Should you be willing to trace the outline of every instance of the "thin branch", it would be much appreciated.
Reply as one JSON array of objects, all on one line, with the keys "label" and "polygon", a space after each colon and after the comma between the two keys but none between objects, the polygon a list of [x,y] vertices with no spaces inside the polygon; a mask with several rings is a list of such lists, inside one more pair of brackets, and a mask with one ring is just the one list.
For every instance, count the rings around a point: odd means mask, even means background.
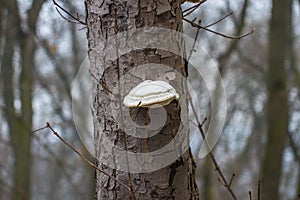
[{"label": "thin branch", "polygon": [[56,8],[56,10],[61,17],[67,21],[71,23],[79,24],[80,23],[76,20],[77,21],[73,20],[72,20],[66,17],[60,12],[58,8]]},{"label": "thin branch", "polygon": [[207,28],[211,26],[215,25],[220,22],[222,21],[233,14],[232,10],[231,12],[221,18],[214,22],[210,24],[205,26],[205,28]]},{"label": "thin branch", "polygon": [[193,44],[193,45],[190,51],[190,54],[187,60],[189,62],[193,53],[195,52],[195,47],[198,37],[200,29],[201,28],[197,28],[197,30]]},{"label": "thin branch", "polygon": [[33,134],[42,130],[47,129],[48,129],[48,128],[47,124],[46,126],[40,128],[33,131],[32,130],[32,134]]},{"label": "thin branch", "polygon": [[[54,4],[57,8],[56,9],[60,16],[69,22],[75,23],[83,25],[85,25],[86,27],[87,23],[81,20],[78,13],[76,13],[77,16],[76,17],[60,5],[54,0],[52,0]],[[71,18],[68,18],[62,15],[62,14],[59,10],[59,9],[61,10]]]},{"label": "thin branch", "polygon": [[91,72],[91,77],[95,79],[105,90],[111,94],[113,94],[113,92],[109,89],[107,85],[102,79],[100,80],[98,80],[96,76],[92,73]]},{"label": "thin branch", "polygon": [[231,187],[233,181],[235,176],[235,173],[233,173],[231,178],[229,182],[229,187]]},{"label": "thin branch", "polygon": [[[208,154],[210,157],[212,161],[215,168],[215,172],[216,170],[220,177],[218,180],[222,183],[229,193],[231,195],[232,199],[237,200],[237,198],[235,194],[231,188],[232,181],[230,182],[228,182],[223,173],[218,163],[207,142],[205,134],[203,128],[204,123],[200,123],[198,116],[197,116],[195,108],[189,94],[188,95],[188,99],[190,102],[191,108],[197,122],[197,127],[207,148],[208,150]],[[204,118],[204,122],[206,121]]]},{"label": "thin branch", "polygon": [[[73,183],[71,175],[69,173],[66,168],[67,167],[65,162],[61,161],[64,160],[60,157],[58,158],[50,148],[48,143],[45,143],[41,141],[41,138],[36,135],[33,135],[36,137],[33,137],[34,139],[40,147],[44,149],[49,155],[53,159],[54,163],[58,166],[62,175],[65,176],[66,179],[73,189],[76,194],[82,197],[82,193],[79,191],[77,186]],[[33,133],[40,131],[49,127],[45,127],[38,129],[32,132]]]},{"label": "thin branch", "polygon": [[196,27],[203,29],[207,31],[223,37],[226,38],[235,40],[237,39],[241,39],[253,33],[254,33],[255,29],[254,27],[252,30],[245,34],[236,36],[232,36],[226,35],[222,33],[215,31],[212,30],[198,24],[197,24],[190,20],[185,18],[182,19],[187,22],[191,25],[191,26]]},{"label": "thin branch", "polygon": [[207,119],[207,118],[206,116],[200,125],[202,126],[206,123]]},{"label": "thin branch", "polygon": [[[131,189],[126,184],[112,176],[105,171],[96,166],[96,165],[89,160],[74,147],[61,137],[61,135],[56,131],[54,129],[50,124],[51,123],[47,122],[45,127],[41,128],[40,130],[47,128],[59,139],[74,152],[84,160],[85,162],[96,170],[108,176],[112,179],[119,183],[119,184],[123,186],[131,192]],[[40,129],[37,130],[33,132],[36,132]]]},{"label": "thin branch", "polygon": [[189,15],[195,11],[200,5],[206,2],[206,0],[204,0],[195,5],[187,9],[182,12],[184,18],[185,17]]},{"label": "thin branch", "polygon": [[[227,47],[225,51],[218,56],[217,60],[218,60],[220,65],[220,69],[219,69],[222,73],[223,67],[224,69],[226,58],[227,60],[235,49],[236,51],[237,45],[238,47],[239,41],[237,40],[233,40]],[[247,14],[247,10],[249,2],[249,0],[244,0],[243,4],[242,9],[239,15],[239,21],[234,20],[237,28],[236,29],[235,35],[239,35],[242,34],[242,31],[244,27]],[[254,28],[253,31],[254,33]]]},{"label": "thin branch", "polygon": [[134,193],[137,192],[140,187],[144,181],[145,179],[143,176],[141,181],[136,188],[135,187]]},{"label": "thin branch", "polygon": [[[199,34],[201,28],[199,26],[197,29],[197,33],[196,31],[194,42],[192,47],[190,51],[190,56],[189,54],[188,61],[189,61],[192,55],[195,51],[195,47]],[[218,20],[208,25],[207,25],[203,27],[207,28],[216,24],[222,21],[231,15],[232,15],[233,12],[230,12],[230,13],[224,16]],[[199,20],[198,24],[202,23],[201,22],[201,20]],[[195,20],[192,20],[193,23],[196,19],[193,19]]]},{"label": "thin branch", "polygon": [[[63,69],[65,68],[62,65],[63,62],[61,57],[51,50],[51,46],[46,39],[40,38],[36,32],[35,34],[35,38],[36,36],[37,41],[41,46],[50,60],[54,67],[56,73],[59,77],[62,82],[63,80],[63,84],[62,85],[69,99],[72,99],[70,84],[70,79],[67,75]],[[44,82],[42,80],[41,83],[45,88],[46,84],[42,83]],[[39,73],[38,70],[35,69],[35,73]],[[39,77],[38,75],[37,77]]]}]

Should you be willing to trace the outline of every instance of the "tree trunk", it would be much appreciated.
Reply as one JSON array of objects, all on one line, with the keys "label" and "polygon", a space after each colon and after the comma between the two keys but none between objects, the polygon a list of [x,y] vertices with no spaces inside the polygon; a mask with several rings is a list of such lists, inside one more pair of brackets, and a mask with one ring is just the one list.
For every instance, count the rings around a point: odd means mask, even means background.
[{"label": "tree trunk", "polygon": [[[21,28],[21,21],[18,8],[16,1],[10,1],[4,3],[7,13],[5,32],[5,42],[3,59],[1,63],[2,76],[4,97],[4,112],[8,125],[10,136],[10,140],[12,145],[14,156],[14,184],[12,194],[13,194],[12,199],[16,200],[21,199],[30,199],[31,163],[32,118],[33,114],[32,108],[33,78],[34,54],[35,50],[34,33],[37,20],[43,1],[41,0],[35,0],[28,12],[27,23],[29,30],[25,32]],[[20,76],[16,76],[14,71],[17,67],[13,61],[13,55],[17,52],[16,47],[20,47],[20,67],[21,71]],[[14,101],[20,101],[21,109],[17,111],[14,106]],[[15,90],[19,91],[20,98],[15,96]],[[15,76],[18,80],[19,85],[16,85],[14,80]]]},{"label": "tree trunk", "polygon": [[267,118],[268,122],[267,139],[265,150],[265,155],[262,167],[262,199],[270,199],[275,200],[280,199],[279,194],[280,177],[282,168],[282,163],[283,151],[287,141],[288,121],[288,105],[286,75],[284,63],[286,54],[286,49],[288,17],[290,9],[291,0],[273,0],[272,17],[270,22],[269,39],[269,64],[268,81],[267,83],[269,95],[267,107]]},{"label": "tree trunk", "polygon": [[[133,40],[139,43],[139,35],[128,31],[144,27],[163,27],[182,33],[182,16],[179,0],[168,1],[138,0],[110,1],[86,0],[90,67],[90,71],[98,80],[93,79],[93,107],[95,134],[95,145],[97,165],[110,174],[110,178],[98,171],[96,175],[96,190],[95,199],[198,199],[198,193],[195,181],[195,165],[189,148],[178,156],[179,158],[166,166],[162,163],[151,162],[147,156],[142,159],[149,160],[141,164],[139,158],[133,160],[131,155],[140,154],[156,151],[162,148],[174,139],[178,131],[184,131],[186,137],[182,145],[188,145],[188,132],[187,123],[181,123],[187,120],[186,87],[183,68],[183,61],[181,57],[172,53],[152,47],[150,40],[161,37],[153,32],[153,38],[149,37],[145,44],[144,49],[134,49],[119,56],[119,52],[135,44]],[[131,137],[131,132],[124,129],[124,121],[126,109],[122,103],[124,96],[135,86],[144,80],[150,79],[152,80],[163,79],[174,72],[176,78],[165,78],[177,91],[180,95],[179,102],[174,101],[164,107],[166,114],[166,120],[164,125],[156,135],[146,138]],[[152,121],[151,110],[144,108],[129,111],[137,124],[143,123],[147,127],[147,123],[142,120],[149,117],[149,111]],[[182,44],[175,41],[166,41],[183,53]],[[129,41],[121,41],[116,35],[124,32]],[[116,53],[114,58],[107,55],[107,51]],[[137,166],[142,166],[143,170],[131,170]],[[125,154],[118,154],[119,150],[124,150]],[[134,132],[139,128],[129,127]],[[122,186],[120,182],[125,183],[129,188]],[[169,66],[166,70],[164,66],[157,64],[163,64]],[[148,169],[155,165],[155,171]],[[151,63],[157,66],[144,65]],[[168,39],[163,37],[162,43]],[[161,156],[167,160],[166,154]],[[151,166],[144,166],[146,162]],[[116,181],[111,177],[115,177],[119,181]],[[164,167],[156,167],[160,164]]]}]

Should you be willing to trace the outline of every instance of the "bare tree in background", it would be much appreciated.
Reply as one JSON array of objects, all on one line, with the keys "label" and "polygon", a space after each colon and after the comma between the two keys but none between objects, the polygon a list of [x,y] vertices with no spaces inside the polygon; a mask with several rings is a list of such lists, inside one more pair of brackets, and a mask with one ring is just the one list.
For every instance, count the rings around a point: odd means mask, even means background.
[{"label": "bare tree in background", "polygon": [[282,198],[279,195],[280,178],[282,167],[283,152],[287,141],[288,131],[289,112],[288,99],[287,76],[285,65],[285,60],[287,56],[287,49],[288,21],[291,10],[292,0],[278,0],[280,1],[273,0],[272,15],[270,22],[269,39],[269,58],[268,56],[269,67],[267,75],[267,86],[269,94],[267,105],[267,142],[265,148],[264,160],[262,164],[262,199],[271,199],[278,200]]},{"label": "bare tree in background", "polygon": [[[33,69],[34,65],[34,54],[36,46],[34,40],[35,28],[41,7],[44,1],[42,0],[34,0],[31,7],[27,13],[27,19],[24,25],[19,14],[19,10],[17,1],[13,0],[11,1],[1,1],[1,7],[2,19],[1,23],[6,25],[2,30],[1,35],[4,39],[4,52],[1,61],[1,78],[3,90],[3,105],[2,109],[8,124],[10,139],[14,155],[14,178],[13,195],[12,199],[30,199],[30,184],[32,160],[31,153],[31,144],[32,138],[31,134],[33,113],[32,110],[32,100],[34,77]],[[18,53],[20,57],[19,65],[14,59]],[[20,107],[16,107],[16,102],[19,102]],[[20,69],[20,74],[16,73]],[[15,81],[15,77],[17,77],[17,81]]]}]

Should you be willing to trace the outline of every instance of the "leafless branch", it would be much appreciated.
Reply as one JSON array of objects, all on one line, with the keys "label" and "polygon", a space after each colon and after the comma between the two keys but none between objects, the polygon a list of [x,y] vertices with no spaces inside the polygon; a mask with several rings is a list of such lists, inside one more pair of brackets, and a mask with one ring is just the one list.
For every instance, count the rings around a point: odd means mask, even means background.
[{"label": "leafless branch", "polygon": [[[197,29],[197,32],[196,32],[193,45],[190,51],[190,54],[187,60],[189,61],[193,53],[194,51],[195,53],[195,47],[199,34],[201,28],[199,26]],[[230,13],[226,15],[214,22],[208,25],[207,25],[203,27],[207,28],[216,24],[220,22],[225,19],[231,15],[232,15],[233,12],[230,12]],[[198,24],[202,23],[201,22],[201,20],[199,20]],[[195,19],[193,20],[191,21],[194,22],[195,22],[196,19]]]},{"label": "leafless branch", "polygon": [[[47,128],[48,129],[59,139],[74,152],[84,160],[88,165],[92,167],[96,170],[108,176],[112,179],[119,183],[119,184],[123,186],[131,192],[131,189],[126,184],[112,176],[105,171],[96,166],[96,165],[89,160],[74,147],[61,137],[61,135],[51,126],[49,122],[47,122],[45,126],[32,132],[32,133],[36,133],[36,132]],[[133,193],[130,194],[133,196]]]},{"label": "leafless branch", "polygon": [[182,12],[184,18],[185,17],[189,15],[195,11],[199,6],[206,2],[206,0],[204,0],[195,5],[187,9]]},{"label": "leafless branch", "polygon": [[[220,66],[219,69],[222,74],[226,61],[238,46],[239,42],[239,40],[232,40],[230,44],[227,47],[224,52],[219,55],[217,59],[219,63]],[[235,35],[241,35],[244,27],[247,14],[248,4],[249,6],[249,0],[244,0],[243,5],[238,18],[240,19],[238,21],[234,20],[236,27]],[[254,32],[254,28],[252,31]],[[229,10],[231,9],[229,8],[228,8]]]},{"label": "leafless branch", "polygon": [[[58,12],[61,17],[69,22],[74,23],[80,24],[85,26],[87,25],[86,22],[82,21],[80,18],[78,13],[76,13],[76,17],[64,8],[54,0],[52,0],[54,4],[56,7],[57,12]],[[66,15],[70,17],[69,18],[65,17],[59,10],[61,10],[66,14],[68,14]]]},{"label": "leafless branch", "polygon": [[235,173],[233,173],[231,178],[229,182],[229,187],[231,187],[233,181],[235,176]]},{"label": "leafless branch", "polygon": [[144,181],[145,179],[143,176],[141,181],[135,189],[134,192],[138,191],[138,190]]},{"label": "leafless branch", "polygon": [[[197,33],[196,31],[194,42],[192,47],[190,51],[190,56],[189,54],[188,61],[189,61],[192,55],[195,50],[195,45],[197,41],[199,33],[201,28],[199,26],[197,29]],[[226,15],[218,20],[208,25],[207,25],[203,27],[207,28],[216,24],[220,22],[231,15],[232,15],[233,12],[230,12],[230,13]],[[201,22],[201,20],[199,20],[198,24],[202,23]],[[195,19],[190,22],[195,22],[196,18]]]},{"label": "leafless branch", "polygon": [[196,32],[193,44],[192,48],[190,49],[190,53],[188,58],[187,61],[189,62],[191,57],[193,53],[194,51],[195,53],[195,47],[199,34],[200,28],[197,28],[197,32]]},{"label": "leafless branch", "polygon": [[[204,123],[199,123],[201,122],[200,121],[198,117],[194,106],[189,94],[188,95],[188,99],[190,103],[192,111],[194,115],[197,122],[197,127],[207,148],[209,153],[208,153],[212,161],[215,168],[215,172],[216,170],[220,177],[218,180],[223,184],[223,186],[226,188],[233,200],[237,200],[237,198],[235,194],[231,188],[231,186],[233,178],[228,182],[223,173],[217,161],[208,144],[206,138],[203,128]],[[204,121],[205,123],[206,119],[204,119]],[[232,177],[234,177],[233,175]]]},{"label": "leafless branch", "polygon": [[214,22],[210,24],[205,26],[205,28],[207,28],[221,22],[222,21],[233,14],[232,10],[231,12],[221,18]]},{"label": "leafless branch", "polygon": [[56,10],[61,17],[67,21],[73,23],[78,23],[78,21],[73,20],[66,17],[60,12],[58,8],[56,8]]},{"label": "leafless branch", "polygon": [[49,129],[48,128],[47,124],[46,126],[40,128],[33,131],[32,132],[33,134],[37,132],[41,131],[45,129]]},{"label": "leafless branch", "polygon": [[225,35],[225,34],[215,31],[212,30],[207,28],[206,27],[199,24],[197,24],[194,22],[188,19],[184,18],[182,19],[187,22],[188,22],[191,26],[206,30],[207,31],[223,37],[225,38],[237,40],[235,39],[241,39],[251,34],[255,31],[255,28],[252,29],[252,30],[245,34],[236,36]]},{"label": "leafless branch", "polygon": [[105,90],[111,94],[114,94],[112,92],[108,87],[106,83],[102,80],[98,80],[96,76],[92,73],[91,72],[91,77],[95,79]]},{"label": "leafless branch", "polygon": [[[197,41],[199,34],[201,28],[199,26],[197,29],[197,33],[196,31],[194,42],[192,47],[190,51],[190,56],[189,54],[188,61],[189,61],[192,55],[195,50],[195,45]],[[208,25],[207,25],[203,27],[207,28],[216,24],[220,22],[225,19],[231,15],[232,15],[233,12],[230,12],[230,13],[226,15],[218,20]],[[193,19],[195,20],[192,20],[193,23],[196,19]],[[200,24],[200,20],[199,23],[197,24]]]},{"label": "leafless branch", "polygon": [[[53,161],[60,169],[61,174],[62,174],[73,189],[77,196],[81,196],[82,198],[82,195],[78,189],[78,187],[73,183],[71,175],[68,172],[66,168],[67,167],[65,162],[63,162],[63,158],[57,157],[54,153],[49,146],[49,144],[41,141],[41,138],[36,135],[33,136],[35,136],[34,139],[41,148],[43,148],[52,159]],[[44,127],[39,129],[38,129],[32,132],[33,133],[40,131],[48,127]]]}]

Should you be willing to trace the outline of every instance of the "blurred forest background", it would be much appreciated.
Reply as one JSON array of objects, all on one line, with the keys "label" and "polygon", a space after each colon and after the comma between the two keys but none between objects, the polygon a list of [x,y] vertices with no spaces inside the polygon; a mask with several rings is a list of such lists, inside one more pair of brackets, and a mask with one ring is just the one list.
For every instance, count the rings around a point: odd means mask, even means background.
[{"label": "blurred forest background", "polygon": [[[256,31],[247,37],[239,40],[234,40],[219,36],[203,30],[199,30],[198,40],[208,54],[198,60],[213,59],[217,63],[224,82],[227,96],[227,116],[222,135],[214,149],[215,156],[227,177],[235,176],[232,186],[239,199],[249,199],[248,190],[252,191],[253,195],[257,195],[258,180],[262,182],[262,190],[277,189],[279,196],[273,197],[284,200],[296,200],[300,191],[300,41],[300,1],[295,0],[265,1],[243,0],[208,0],[186,18],[193,20],[196,17],[205,26],[233,12],[233,14],[210,28],[216,31],[230,35],[240,35],[255,27]],[[32,130],[45,126],[46,122],[50,122],[72,145],[89,157],[88,153],[77,135],[72,116],[72,100],[71,89],[76,73],[87,54],[86,28],[82,25],[69,22],[59,15],[53,2],[49,0],[0,0],[0,7],[0,116],[0,199],[27,199],[31,194],[31,199],[92,199],[94,194],[94,171],[54,136],[48,131],[43,131],[32,134]],[[193,143],[192,148],[197,164],[197,180],[200,192],[200,199],[208,200],[217,199],[229,199],[227,192],[219,181],[209,158],[197,159],[198,143]],[[191,72],[189,79],[198,88],[199,94],[196,100],[202,108],[199,112],[200,120],[210,116],[210,98],[204,83]],[[85,20],[84,0],[68,1],[58,1],[63,8]],[[194,39],[198,29],[185,22],[183,31]],[[195,4],[185,3],[181,5],[184,11]],[[192,134],[198,134],[191,125]],[[268,186],[268,181],[273,183],[273,188]],[[276,10],[271,8],[276,2]]]}]

